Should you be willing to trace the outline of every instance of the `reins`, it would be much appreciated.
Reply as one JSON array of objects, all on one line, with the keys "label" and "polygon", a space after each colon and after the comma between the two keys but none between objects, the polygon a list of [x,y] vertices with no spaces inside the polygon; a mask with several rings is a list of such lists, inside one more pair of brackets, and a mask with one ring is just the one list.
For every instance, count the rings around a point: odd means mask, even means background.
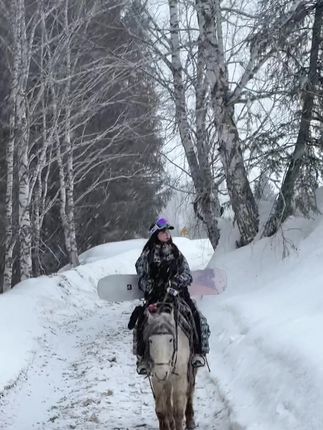
[{"label": "reins", "polygon": [[173,340],[173,344],[174,346],[173,350],[172,363],[173,361],[172,372],[173,374],[178,375],[175,370],[176,370],[177,359],[178,345],[178,304],[176,299],[176,305],[175,303],[174,308],[175,332],[175,339]]},{"label": "reins", "polygon": [[[154,363],[155,366],[170,365],[171,367],[171,373],[175,375],[179,375],[176,372],[177,355],[178,349],[178,307],[175,303],[171,306],[174,310],[174,315],[175,329],[173,341],[173,351],[171,359],[168,363]],[[165,296],[159,307],[155,311],[161,314],[163,308],[166,303],[169,294],[170,293],[166,292]],[[147,375],[154,400],[156,397],[153,386],[152,382],[152,378],[150,374]],[[169,332],[156,332],[155,335],[161,335],[170,334]]]},{"label": "reins", "polygon": [[[167,305],[169,306],[170,310],[174,310],[174,317],[175,329],[173,333],[166,331],[159,331],[153,334],[157,335],[161,335],[172,334],[173,336],[173,352],[170,361],[166,363],[162,362],[153,362],[154,366],[170,365],[171,369],[171,373],[175,375],[179,375],[176,372],[177,357],[178,347],[178,306],[177,297],[169,293],[167,289],[163,299],[158,305],[156,311],[159,314],[161,314]],[[147,376],[149,380],[152,392],[155,399],[155,392],[154,394],[150,373]],[[167,301],[169,297],[173,297],[173,302],[174,303],[168,305]]]},{"label": "reins", "polygon": [[170,364],[172,368],[172,373],[176,375],[177,375],[176,371],[175,373],[177,360],[178,344],[178,300],[177,291],[175,295],[175,290],[170,287],[166,290],[166,292],[163,301],[160,308],[159,313],[161,313],[162,306],[163,307],[166,303],[168,298],[170,297],[174,298],[173,299],[172,307],[174,311],[175,332],[175,336],[173,340],[173,352]]}]

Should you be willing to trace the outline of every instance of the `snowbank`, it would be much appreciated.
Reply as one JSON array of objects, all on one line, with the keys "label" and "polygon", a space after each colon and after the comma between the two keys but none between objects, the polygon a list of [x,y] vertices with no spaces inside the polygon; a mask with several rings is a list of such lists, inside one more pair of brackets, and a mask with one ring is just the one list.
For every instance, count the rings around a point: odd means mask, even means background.
[{"label": "snowbank", "polygon": [[321,405],[323,394],[323,346],[321,340],[321,329],[323,325],[323,273],[322,269],[323,245],[323,221],[321,216],[313,220],[305,220],[301,218],[292,218],[284,225],[283,234],[279,233],[273,238],[262,240],[252,245],[225,255],[215,255],[209,265],[226,268],[228,279],[228,287],[225,293],[207,303],[203,302],[203,309],[211,321],[213,347],[211,354],[211,363],[221,388],[231,410],[231,420],[241,428],[251,430],[286,430],[323,429],[323,410]]}]

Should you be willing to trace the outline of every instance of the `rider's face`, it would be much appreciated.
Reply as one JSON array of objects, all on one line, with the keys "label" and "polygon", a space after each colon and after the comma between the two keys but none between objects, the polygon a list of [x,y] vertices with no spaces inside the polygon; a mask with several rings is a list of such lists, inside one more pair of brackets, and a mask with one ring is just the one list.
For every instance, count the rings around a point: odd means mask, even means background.
[{"label": "rider's face", "polygon": [[157,236],[157,237],[161,243],[162,242],[165,243],[169,241],[171,237],[170,232],[169,234],[169,230],[165,229],[160,231],[159,232]]}]

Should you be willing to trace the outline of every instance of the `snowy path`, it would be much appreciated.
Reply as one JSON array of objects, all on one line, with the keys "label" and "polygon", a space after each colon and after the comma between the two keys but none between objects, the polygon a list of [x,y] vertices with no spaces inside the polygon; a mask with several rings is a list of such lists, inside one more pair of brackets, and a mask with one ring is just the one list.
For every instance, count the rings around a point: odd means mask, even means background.
[{"label": "snowy path", "polygon": [[[130,306],[114,304],[113,307],[103,304],[94,311],[85,311],[81,318],[72,320],[66,316],[62,318],[60,326],[55,331],[48,329],[46,338],[39,340],[41,353],[35,354],[29,368],[7,395],[0,400],[0,428],[4,430],[24,430],[39,429],[54,430],[77,429],[83,430],[102,429],[112,430],[157,429],[157,423],[154,411],[153,401],[148,380],[135,374],[135,360],[131,353],[132,333],[125,328],[130,314]],[[228,430],[229,426],[225,408],[219,397],[216,385],[204,368],[199,372],[195,397],[196,416],[200,430]]]}]

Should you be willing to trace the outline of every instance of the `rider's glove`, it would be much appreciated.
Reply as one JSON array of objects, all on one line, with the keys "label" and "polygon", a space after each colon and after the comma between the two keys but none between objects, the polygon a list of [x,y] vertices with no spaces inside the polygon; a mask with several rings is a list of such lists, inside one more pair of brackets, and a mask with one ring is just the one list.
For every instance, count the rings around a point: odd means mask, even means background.
[{"label": "rider's glove", "polygon": [[182,290],[181,289],[181,288],[177,280],[173,278],[170,282],[170,287],[178,291]]},{"label": "rider's glove", "polygon": [[170,287],[167,288],[167,293],[172,296],[176,297],[179,293],[177,289]]}]

